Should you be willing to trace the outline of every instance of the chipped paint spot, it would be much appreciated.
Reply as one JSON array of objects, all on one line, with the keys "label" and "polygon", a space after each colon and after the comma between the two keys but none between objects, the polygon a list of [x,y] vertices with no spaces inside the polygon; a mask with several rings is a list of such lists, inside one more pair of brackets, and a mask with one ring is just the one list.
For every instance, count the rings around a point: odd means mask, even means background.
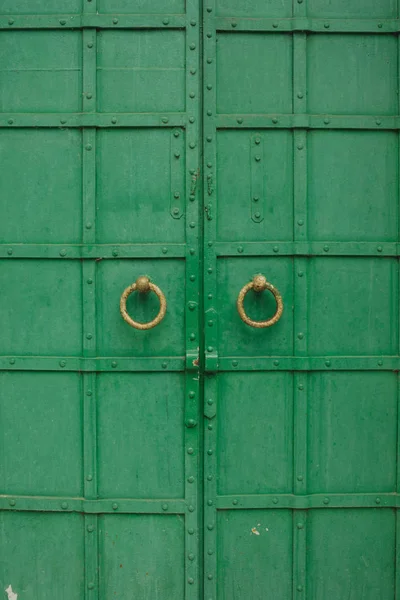
[{"label": "chipped paint spot", "polygon": [[8,600],[16,600],[18,599],[18,595],[17,594],[13,592],[11,584],[5,589],[5,591],[8,596]]},{"label": "chipped paint spot", "polygon": [[251,529],[251,533],[258,536],[260,535],[260,532],[256,529],[258,528],[254,527]]}]

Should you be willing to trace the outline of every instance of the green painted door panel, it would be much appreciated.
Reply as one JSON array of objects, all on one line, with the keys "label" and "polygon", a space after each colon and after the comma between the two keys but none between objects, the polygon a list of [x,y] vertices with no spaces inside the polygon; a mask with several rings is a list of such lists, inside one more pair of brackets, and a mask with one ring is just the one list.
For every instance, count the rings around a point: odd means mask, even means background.
[{"label": "green painted door panel", "polygon": [[[399,469],[399,178],[398,155],[399,77],[398,2],[307,0],[273,2],[214,0],[204,4],[204,325],[205,347],[204,410],[204,599],[391,600],[399,595],[398,499],[400,490]],[[281,318],[270,328],[253,327],[242,321],[236,305],[240,290],[260,273],[281,293],[284,307]],[[244,299],[244,310],[251,319],[261,321],[273,317],[277,307],[272,293],[249,290]]]},{"label": "green painted door panel", "polygon": [[[200,429],[200,297],[202,248],[200,242],[200,54],[200,7],[197,0],[96,0],[38,0],[14,2],[0,1],[0,328],[0,594],[27,600],[198,599],[202,596],[202,517]],[[120,314],[120,299],[125,289],[145,274],[164,293],[167,305],[165,318],[151,330],[131,328]],[[160,309],[156,293],[133,292],[127,300],[128,315],[142,323],[152,321]]]},{"label": "green painted door panel", "polygon": [[[399,7],[394,0],[268,0],[21,0],[0,2],[0,592],[24,600],[265,600],[392,600],[399,596],[399,295]],[[156,327],[144,331],[129,326],[120,315],[120,294],[143,274],[159,287],[167,300],[166,315]],[[242,322],[236,306],[239,291],[261,273],[283,296],[283,314],[271,328],[256,328]],[[142,323],[154,319],[160,307],[155,293],[133,292],[127,300],[128,315]],[[277,309],[273,294],[249,290],[242,305],[254,320],[270,319]]]}]

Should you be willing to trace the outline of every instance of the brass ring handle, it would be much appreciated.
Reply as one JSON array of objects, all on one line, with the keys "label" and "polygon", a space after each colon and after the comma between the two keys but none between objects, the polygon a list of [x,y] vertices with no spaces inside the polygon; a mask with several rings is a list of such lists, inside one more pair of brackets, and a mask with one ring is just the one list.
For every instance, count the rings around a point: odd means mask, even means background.
[{"label": "brass ring handle", "polygon": [[[242,320],[247,324],[255,328],[266,328],[271,326],[278,322],[282,315],[283,311],[283,302],[282,297],[278,290],[273,285],[269,283],[263,275],[255,275],[253,280],[244,286],[240,291],[237,301],[237,309]],[[265,290],[269,290],[274,296],[276,303],[276,311],[273,317],[264,321],[255,321],[249,318],[246,313],[244,307],[244,299],[249,290],[253,289],[257,294]]]},{"label": "brass ring handle", "polygon": [[[165,297],[159,287],[150,282],[149,278],[145,276],[141,276],[132,284],[125,289],[121,296],[120,303],[120,312],[123,319],[131,326],[140,330],[148,330],[153,328],[159,324],[165,316],[167,304]],[[136,291],[143,293],[147,293],[152,290],[158,297],[160,304],[160,308],[158,314],[152,321],[145,323],[141,323],[134,320],[128,314],[126,307],[126,303],[129,296]]]}]

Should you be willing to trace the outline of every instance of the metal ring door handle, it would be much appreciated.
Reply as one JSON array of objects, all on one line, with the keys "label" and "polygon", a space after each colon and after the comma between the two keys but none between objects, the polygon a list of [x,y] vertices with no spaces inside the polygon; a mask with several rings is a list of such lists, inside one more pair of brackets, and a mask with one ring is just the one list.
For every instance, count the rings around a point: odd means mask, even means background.
[{"label": "metal ring door handle", "polygon": [[[153,328],[159,324],[165,316],[167,305],[165,296],[159,287],[150,282],[149,278],[145,276],[141,276],[132,284],[125,289],[121,296],[120,303],[120,312],[123,319],[131,326],[140,330],[148,330]],[[134,320],[130,317],[127,311],[126,304],[128,297],[135,291],[142,293],[147,293],[152,290],[158,297],[160,304],[160,308],[158,314],[153,320],[146,323],[141,323]]]},{"label": "metal ring door handle", "polygon": [[[263,275],[256,275],[251,282],[247,283],[240,291],[237,301],[237,309],[242,320],[247,324],[255,328],[265,328],[270,327],[278,322],[282,315],[283,311],[283,302],[282,297],[278,290],[273,285],[269,283]],[[276,312],[270,319],[263,321],[255,321],[249,318],[244,309],[244,299],[246,295],[252,288],[256,293],[260,293],[265,290],[270,291],[274,296],[276,303]]]}]

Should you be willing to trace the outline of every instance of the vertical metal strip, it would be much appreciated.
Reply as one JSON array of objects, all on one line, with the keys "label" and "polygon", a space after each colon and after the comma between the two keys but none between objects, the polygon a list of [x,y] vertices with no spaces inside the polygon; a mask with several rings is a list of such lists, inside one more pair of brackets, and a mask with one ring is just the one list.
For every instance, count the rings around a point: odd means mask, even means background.
[{"label": "vertical metal strip", "polygon": [[185,283],[186,311],[185,327],[186,349],[185,444],[185,495],[186,505],[185,528],[185,598],[194,600],[200,598],[200,576],[201,554],[199,523],[201,519],[202,504],[199,492],[200,452],[199,448],[200,416],[199,402],[200,398],[199,361],[200,330],[199,325],[200,284],[201,280],[200,263],[199,191],[198,184],[200,161],[200,72],[200,13],[199,0],[187,0],[186,5],[186,105],[187,109],[186,130],[186,189],[185,193],[186,221],[186,279]]},{"label": "vertical metal strip", "polygon": [[217,445],[216,414],[218,387],[218,364],[217,261],[215,246],[217,239],[217,208],[218,196],[217,175],[216,84],[216,49],[215,0],[207,0],[204,7],[204,63],[204,113],[203,120],[204,142],[204,293],[205,318],[204,320],[205,356],[204,412],[206,416],[204,434],[204,595],[207,600],[216,600],[217,594],[217,512],[216,508],[217,488]]},{"label": "vertical metal strip", "polygon": [[[308,374],[304,372],[294,373],[293,382],[294,420],[294,458],[293,489],[295,494],[307,494],[307,392]],[[294,225],[293,230],[294,241],[308,241],[307,218],[307,130],[293,130]],[[293,258],[294,314],[294,335],[293,344],[295,356],[307,356],[308,350],[307,311],[307,258]],[[299,600],[306,597],[306,522],[307,512],[302,510],[293,510],[293,600]],[[305,114],[307,110],[307,75],[306,71],[307,53],[306,46],[307,38],[305,33],[293,33],[293,114]],[[307,12],[306,0],[293,0],[293,17],[305,17]]]},{"label": "vertical metal strip", "polygon": [[251,195],[250,199],[251,217],[254,222],[259,223],[263,221],[264,217],[264,206],[265,202],[264,191],[264,141],[261,134],[257,134],[250,137],[250,162],[251,184]]},{"label": "vertical metal strip", "polygon": [[171,131],[170,156],[170,212],[172,217],[176,219],[181,219],[184,213],[185,197],[185,174],[185,161],[184,157],[185,145],[185,141],[181,131],[178,127]]},{"label": "vertical metal strip", "polygon": [[[84,373],[83,378],[83,411],[84,495],[85,499],[93,499],[97,498],[96,421],[96,373]],[[85,128],[82,133],[82,244],[95,244],[95,229],[96,132],[95,128]],[[82,260],[82,292],[83,356],[87,358],[96,356],[95,274],[95,261]],[[82,62],[83,84],[82,109],[84,113],[96,112],[96,29],[82,29]],[[99,596],[98,575],[98,536],[97,527],[98,517],[94,515],[84,515],[85,533],[85,600],[97,600]],[[96,0],[83,0],[82,14],[96,14]]]}]

